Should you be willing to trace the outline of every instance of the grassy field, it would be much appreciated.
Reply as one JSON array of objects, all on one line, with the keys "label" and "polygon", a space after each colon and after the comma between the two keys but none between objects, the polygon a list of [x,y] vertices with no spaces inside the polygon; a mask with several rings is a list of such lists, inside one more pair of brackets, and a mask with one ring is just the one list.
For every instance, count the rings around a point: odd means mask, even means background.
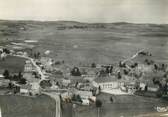
[{"label": "grassy field", "polygon": [[[56,59],[60,60],[64,60],[70,64],[87,63],[97,62],[98,63],[110,63],[117,62],[131,56],[131,55],[135,53],[139,50],[145,48],[153,54],[153,58],[157,61],[162,62],[168,62],[167,57],[168,59],[168,35],[167,33],[168,29],[168,25],[143,24],[120,23],[98,24],[91,24],[75,22],[37,22],[29,21],[25,22],[13,21],[9,22],[1,21],[0,24],[0,36],[2,41],[0,41],[0,45],[2,45],[1,43],[9,42],[13,41],[17,42],[21,42],[26,39],[39,40],[39,42],[35,49],[43,53],[47,50],[51,50],[52,52],[50,56]],[[20,30],[21,26],[25,28],[25,30]],[[63,30],[60,30],[60,27],[64,27]],[[9,40],[5,41],[6,37]]]},{"label": "grassy field", "polygon": [[26,59],[18,57],[12,56],[7,56],[5,60],[3,61],[4,60],[0,60],[0,73],[3,73],[5,69],[9,70],[9,72],[13,73],[17,73],[21,71],[22,72],[24,70],[25,60]]},{"label": "grassy field", "polygon": [[54,99],[53,101],[50,97],[42,95],[37,98],[24,97],[18,96],[0,96],[0,106],[2,110],[2,116],[5,117],[54,117],[55,113],[55,106]]},{"label": "grassy field", "polygon": [[[128,96],[130,95],[117,96],[106,94],[104,93],[98,96],[98,98],[102,100],[103,103],[100,112],[100,117],[122,117],[120,116],[129,117],[136,117],[141,115],[145,115],[149,114],[149,117],[154,117],[154,115],[155,113],[158,117],[158,114],[154,107],[159,106],[167,106],[168,102],[166,101],[161,100],[156,98],[149,98],[138,96]],[[97,110],[94,105],[89,107],[85,106],[80,106],[76,108],[75,111],[74,111],[77,117],[97,117]],[[111,104],[110,99],[111,95],[113,98],[114,102],[112,103]],[[153,115],[151,116],[150,115],[151,113],[153,113]]]},{"label": "grassy field", "polygon": [[[98,98],[102,100],[103,104],[100,111],[100,117],[122,117],[120,116],[128,117],[139,116],[137,115],[156,114],[158,117],[158,114],[154,108],[154,107],[159,106],[167,106],[168,102],[166,101],[155,98],[151,98],[136,96],[130,96],[126,95],[122,96],[117,96],[107,94],[103,93],[98,96]],[[43,95],[36,98],[25,97],[19,96],[0,96],[0,104],[2,111],[2,113],[3,117],[55,117],[55,106],[54,99],[53,101],[50,97]],[[95,106],[96,105],[88,106],[78,106],[74,109],[72,109],[72,105],[70,104],[63,104],[63,109],[62,111],[63,117],[97,117],[97,110]],[[112,96],[114,101],[112,104],[109,100],[111,96]],[[154,115],[150,116],[146,116],[149,117],[154,117]]]}]

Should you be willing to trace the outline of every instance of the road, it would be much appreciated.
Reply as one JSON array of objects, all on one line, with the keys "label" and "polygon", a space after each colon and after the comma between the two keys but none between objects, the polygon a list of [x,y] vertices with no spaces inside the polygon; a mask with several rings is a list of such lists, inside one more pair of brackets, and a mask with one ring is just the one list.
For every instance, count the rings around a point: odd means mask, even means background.
[{"label": "road", "polygon": [[140,52],[142,52],[146,49],[142,49],[140,50],[133,55],[129,58],[122,61],[122,63],[124,63],[129,60],[131,60],[138,56]]},{"label": "road", "polygon": [[[61,117],[61,104],[59,94],[54,92],[49,92],[51,93],[45,92],[43,91],[42,93],[47,95],[51,97],[51,98],[55,100],[56,107],[54,108],[56,109],[55,112],[55,117]],[[39,82],[39,86],[41,81],[46,79],[46,77],[43,73],[41,69],[36,63],[34,60],[35,59],[30,58],[30,57],[18,55],[13,55],[16,56],[21,57],[27,59],[31,61],[34,66],[35,66],[37,71],[41,76],[41,80]]]},{"label": "road", "polygon": [[56,105],[55,110],[56,108],[55,113],[55,117],[61,117],[61,103],[60,98],[58,93],[53,93],[55,92],[51,93],[44,92],[42,93],[51,97],[51,98],[55,100],[55,107]]},{"label": "road", "polygon": [[38,73],[40,74],[41,78],[40,83],[41,81],[46,79],[46,77],[43,73],[41,69],[36,63],[34,60],[34,59],[31,58],[26,56],[18,55],[12,55],[15,56],[27,59],[31,61],[34,66],[35,66]]}]

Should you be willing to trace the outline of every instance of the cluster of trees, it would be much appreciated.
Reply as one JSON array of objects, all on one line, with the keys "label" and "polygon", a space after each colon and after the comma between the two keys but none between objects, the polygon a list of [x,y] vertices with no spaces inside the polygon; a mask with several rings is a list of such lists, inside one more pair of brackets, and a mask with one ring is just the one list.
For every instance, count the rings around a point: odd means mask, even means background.
[{"label": "cluster of trees", "polygon": [[82,100],[80,95],[75,95],[75,93],[72,97],[72,101],[74,101],[81,102],[82,104]]},{"label": "cluster of trees", "polygon": [[8,48],[3,48],[3,52],[7,54],[10,54],[10,50],[6,49]]},{"label": "cluster of trees", "polygon": [[91,68],[96,68],[96,63],[92,63],[91,66]]},{"label": "cluster of trees", "polygon": [[144,61],[147,65],[151,65],[155,63],[154,62],[153,60],[145,59]]},{"label": "cluster of trees", "polygon": [[164,64],[154,64],[154,70],[159,71],[164,71],[165,72],[167,68],[167,65],[163,63]]},{"label": "cluster of trees", "polygon": [[52,86],[52,84],[50,80],[44,80],[40,82],[40,86],[43,88],[47,88]]},{"label": "cluster of trees", "polygon": [[152,55],[151,53],[142,51],[142,52],[139,53],[139,55],[149,56],[153,56]]},{"label": "cluster of trees", "polygon": [[5,70],[3,74],[3,75],[5,79],[9,79],[11,81],[16,81],[20,84],[26,84],[26,79],[24,78],[23,77],[22,73],[20,72],[16,75],[17,74],[11,75],[10,72],[7,70]]},{"label": "cluster of trees", "polygon": [[120,60],[119,65],[119,67],[122,68],[126,68],[126,66],[125,61],[123,64]]},{"label": "cluster of trees", "polygon": [[29,51],[31,57],[36,58],[34,59],[39,59],[41,57],[41,53],[39,52],[34,52],[33,49],[30,49],[30,53]]},{"label": "cluster of trees", "polygon": [[104,69],[101,69],[99,72],[99,76],[107,76],[107,75],[112,73],[113,71],[113,66],[111,65],[107,66],[104,66]]},{"label": "cluster of trees", "polygon": [[40,52],[37,52],[33,54],[33,56],[35,59],[39,59],[41,56]]},{"label": "cluster of trees", "polygon": [[160,97],[164,96],[162,95],[167,95],[168,93],[167,94],[168,90],[168,86],[167,83],[168,81],[167,81],[164,83],[163,83],[158,79],[160,78],[153,78],[153,84],[160,86],[159,87],[159,91],[157,92],[157,96]]}]

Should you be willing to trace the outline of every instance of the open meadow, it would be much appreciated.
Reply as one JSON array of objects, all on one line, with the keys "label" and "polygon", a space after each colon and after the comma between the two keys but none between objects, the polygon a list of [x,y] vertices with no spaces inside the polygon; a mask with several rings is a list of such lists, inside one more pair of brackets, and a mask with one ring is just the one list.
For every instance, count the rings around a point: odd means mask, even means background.
[{"label": "open meadow", "polygon": [[101,63],[108,63],[106,64],[117,62],[124,59],[129,57],[141,49],[145,49],[151,52],[155,60],[159,62],[168,62],[167,57],[168,59],[168,25],[144,24],[134,24],[122,22],[120,23],[98,24],[93,24],[74,22],[68,22],[64,21],[52,22],[20,21],[0,21],[0,46],[5,45],[5,43],[16,42],[20,43],[25,41],[23,40],[37,40],[39,43],[34,43],[35,45],[34,49],[43,53],[47,50],[51,50],[50,56],[56,59],[60,60],[64,60],[70,64],[77,64],[81,63],[86,64],[94,62]]},{"label": "open meadow", "polygon": [[53,101],[50,97],[43,95],[36,98],[27,97],[21,96],[8,95],[4,96],[0,96],[0,103],[2,112],[2,116],[5,117],[54,117],[55,115],[55,106],[54,99]]},{"label": "open meadow", "polygon": [[0,60],[0,74],[1,74],[5,71],[3,70],[7,70],[11,73],[16,73],[23,72],[26,59],[18,57],[12,56],[8,56],[4,59],[6,60]]}]

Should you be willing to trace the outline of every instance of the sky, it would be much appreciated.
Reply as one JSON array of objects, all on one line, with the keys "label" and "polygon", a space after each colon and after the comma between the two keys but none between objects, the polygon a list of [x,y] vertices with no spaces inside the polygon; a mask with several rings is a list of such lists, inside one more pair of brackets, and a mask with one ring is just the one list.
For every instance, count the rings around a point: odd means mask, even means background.
[{"label": "sky", "polygon": [[164,24],[164,23],[168,24],[168,0],[0,0],[0,19],[15,20],[32,20],[51,21],[64,20],[71,21],[90,22],[88,23],[99,22],[105,23],[114,22],[122,22],[143,23],[153,23]]}]

